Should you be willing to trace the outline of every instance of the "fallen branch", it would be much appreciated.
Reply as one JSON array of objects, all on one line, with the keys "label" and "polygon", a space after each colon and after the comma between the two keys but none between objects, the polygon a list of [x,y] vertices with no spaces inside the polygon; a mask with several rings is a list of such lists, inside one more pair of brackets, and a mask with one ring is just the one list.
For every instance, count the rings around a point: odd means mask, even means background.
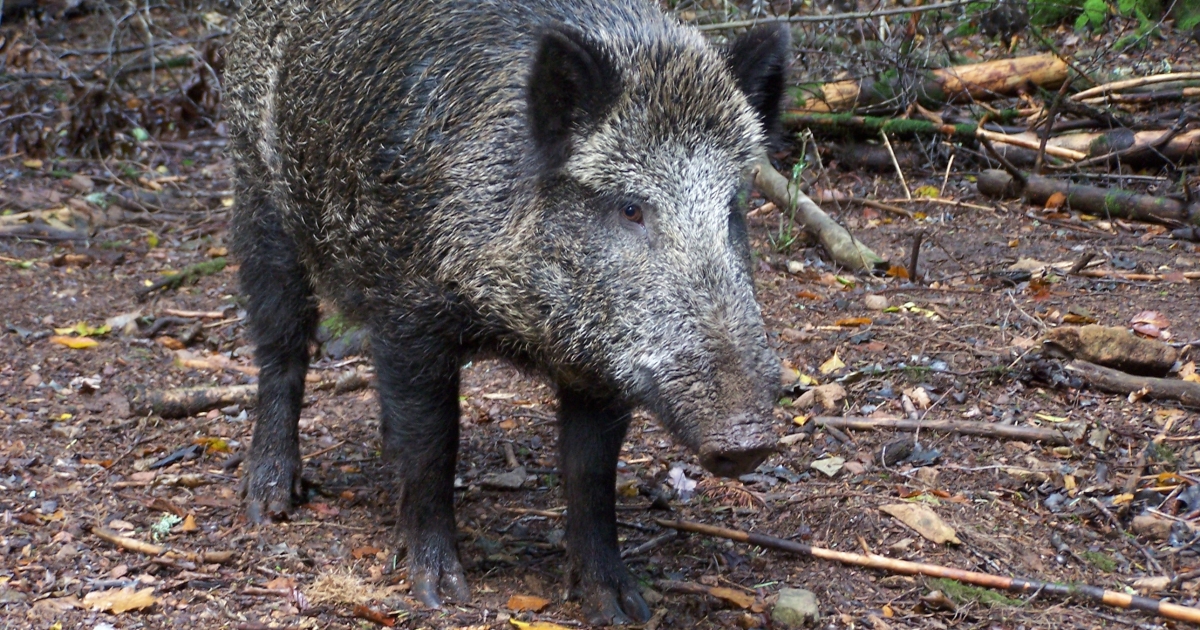
[{"label": "fallen branch", "polygon": [[1174,379],[1136,376],[1081,360],[1074,360],[1065,367],[1068,371],[1079,376],[1090,386],[1103,391],[1119,394],[1135,394],[1155,399],[1171,399],[1193,407],[1200,407],[1200,383]]},{"label": "fallen branch", "polygon": [[[1073,151],[1082,154],[1091,163],[1107,163],[1118,157],[1123,161],[1150,162],[1165,160],[1176,162],[1190,162],[1200,159],[1200,129],[1181,131],[1177,129],[1134,131],[1126,129],[1116,129],[1111,131],[1097,132],[1069,133],[1052,137],[1047,141],[1048,153],[1050,147],[1063,151]],[[1015,141],[1007,143],[1028,150],[1027,144],[1040,142],[1035,134],[1027,132],[1005,136]],[[1031,154],[1018,156],[1022,159],[1033,158]]]},{"label": "fallen branch", "polygon": [[774,23],[813,23],[843,21],[857,19],[869,19],[891,15],[912,14],[948,9],[966,5],[978,0],[955,0],[950,2],[912,7],[902,7],[880,10],[823,15],[797,15],[772,18],[743,20],[711,24],[695,25],[696,30],[703,31],[742,28]]},{"label": "fallen branch", "polygon": [[851,417],[819,416],[813,419],[818,425],[855,430],[867,430],[890,429],[913,431],[919,430],[953,434],[973,435],[1020,441],[1037,442],[1059,445],[1068,445],[1072,443],[1069,437],[1062,430],[1022,426],[1004,425],[992,423],[948,420],[944,421],[914,420],[898,418]]},{"label": "fallen branch", "polygon": [[807,196],[789,186],[789,181],[774,168],[766,157],[760,155],[752,168],[754,183],[766,198],[777,205],[784,216],[791,216],[805,229],[814,235],[836,263],[851,270],[869,272],[888,269],[888,263],[836,222]]},{"label": "fallen branch", "polygon": [[1200,272],[1177,272],[1166,274],[1152,274],[1114,271],[1097,269],[1087,269],[1080,271],[1077,275],[1085,277],[1104,279],[1119,279],[1119,280],[1148,282],[1161,281],[1175,282],[1179,280],[1187,281],[1200,279]]},{"label": "fallen branch", "polygon": [[226,259],[222,257],[190,265],[179,272],[168,274],[147,286],[138,288],[135,293],[139,300],[143,299],[151,293],[163,289],[175,289],[185,283],[194,282],[202,277],[215,274],[224,270],[227,263]]},{"label": "fallen branch", "polygon": [[[981,100],[1003,95],[1014,95],[1019,88],[1031,84],[1051,88],[1056,87],[1067,79],[1068,65],[1052,53],[1011,59],[1007,59],[926,71],[915,91],[916,100],[927,107],[935,106],[961,98]],[[855,79],[822,84],[803,84],[792,89],[792,94],[799,110],[807,112],[828,112],[851,111],[856,108],[895,102],[904,92],[904,86],[912,82],[910,77],[896,75],[878,79]]]},{"label": "fallen branch", "polygon": [[1185,72],[1181,73],[1170,73],[1136,78],[1113,82],[1084,90],[1071,96],[1072,100],[1081,101],[1095,97],[1101,97],[1105,95],[1124,90],[1153,84],[1182,81],[1200,80],[1200,72]]},{"label": "fallen branch", "polygon": [[1171,225],[1191,224],[1200,226],[1200,203],[1188,205],[1178,200],[1141,194],[1122,189],[1100,187],[1059,180],[1036,175],[1026,175],[1026,184],[1022,190],[1010,173],[1001,170],[989,169],[980,173],[977,182],[979,192],[989,197],[1000,198],[1019,196],[1034,204],[1043,205],[1056,193],[1065,196],[1064,207],[1095,216],[1120,218]]},{"label": "fallen branch", "polygon": [[843,564],[881,570],[894,573],[952,579],[960,582],[1023,594],[1039,594],[1064,598],[1081,598],[1114,607],[1146,611],[1170,619],[1200,623],[1200,609],[1179,605],[1150,598],[1105,590],[1099,587],[1083,584],[1061,584],[995,575],[930,564],[893,559],[873,554],[865,555],[829,550],[771,536],[691,522],[655,519],[660,526],[717,537],[758,546],[838,562]]},{"label": "fallen branch", "polygon": [[254,405],[257,398],[257,385],[235,385],[237,386],[181,388],[157,391],[138,391],[129,397],[130,408],[133,414],[141,416],[157,415],[163,418],[181,418],[215,409],[236,405],[245,407]]},{"label": "fallen branch", "polygon": [[[257,403],[257,384],[217,387],[199,387],[152,391],[137,389],[128,396],[131,412],[136,415],[157,415],[163,418],[181,418],[232,405],[251,407]],[[336,379],[325,379],[308,385],[314,390],[329,390],[337,394],[364,389],[372,383],[370,375],[355,371],[340,376]]]},{"label": "fallen branch", "polygon": [[[880,132],[919,135],[936,135],[962,139],[977,138],[1014,146],[1037,153],[1041,143],[1035,134],[1006,134],[989,131],[977,125],[965,123],[949,124],[922,120],[887,118],[844,114],[790,112],[785,113],[783,119],[786,124],[794,126],[818,126],[855,129],[867,132]],[[1052,138],[1047,144],[1046,154],[1059,158],[1076,161],[1087,158],[1088,154],[1074,148],[1057,146]]]},{"label": "fallen branch", "polygon": [[1109,103],[1116,104],[1135,104],[1156,103],[1181,100],[1200,97],[1200,88],[1192,87],[1157,90],[1142,93],[1126,94],[1112,94],[1104,96],[1085,99],[1080,102],[1092,105],[1100,105]]},{"label": "fallen branch", "polygon": [[102,527],[94,526],[91,530],[94,535],[122,549],[151,556],[162,556],[185,559],[191,561],[199,561],[210,564],[220,564],[228,562],[233,558],[234,552],[230,551],[197,553],[176,551],[161,545],[154,544],[127,537]]}]

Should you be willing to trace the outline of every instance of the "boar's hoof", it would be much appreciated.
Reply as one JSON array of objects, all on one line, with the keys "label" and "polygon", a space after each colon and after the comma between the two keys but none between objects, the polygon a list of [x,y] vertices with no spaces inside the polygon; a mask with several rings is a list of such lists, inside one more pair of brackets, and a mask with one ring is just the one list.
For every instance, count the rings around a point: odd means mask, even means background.
[{"label": "boar's hoof", "polygon": [[469,588],[463,571],[457,558],[444,558],[439,562],[435,562],[433,566],[410,566],[411,586],[411,593],[427,607],[436,609],[442,607],[442,599],[440,593],[450,600],[462,603],[469,602],[471,598]]},{"label": "boar's hoof", "polygon": [[294,504],[303,499],[303,481],[300,473],[301,465],[299,458],[280,458],[260,457],[252,459],[247,468],[241,484],[240,492],[245,501],[247,518],[250,522],[258,524],[277,516],[286,516]]},{"label": "boar's hoof", "polygon": [[618,586],[603,585],[599,584],[583,585],[583,606],[588,623],[593,626],[614,625],[626,625],[632,623],[644,623],[650,619],[651,613],[647,604],[640,593],[632,576],[626,574],[624,579],[618,580]]}]

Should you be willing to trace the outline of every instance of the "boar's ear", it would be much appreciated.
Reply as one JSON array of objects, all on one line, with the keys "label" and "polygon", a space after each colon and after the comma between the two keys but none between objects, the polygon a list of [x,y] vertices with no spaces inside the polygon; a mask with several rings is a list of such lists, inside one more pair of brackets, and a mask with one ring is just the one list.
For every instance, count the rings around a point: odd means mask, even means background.
[{"label": "boar's ear", "polygon": [[531,133],[546,168],[553,170],[562,166],[571,154],[571,137],[597,123],[602,119],[618,96],[620,88],[620,75],[603,49],[578,30],[565,25],[554,25],[544,29],[540,35],[527,89],[527,108]]},{"label": "boar's ear", "polygon": [[786,70],[790,53],[790,32],[785,23],[758,27],[735,40],[726,51],[726,58],[731,72],[751,105],[757,112],[764,127],[772,139],[778,135],[780,107],[785,88]]}]

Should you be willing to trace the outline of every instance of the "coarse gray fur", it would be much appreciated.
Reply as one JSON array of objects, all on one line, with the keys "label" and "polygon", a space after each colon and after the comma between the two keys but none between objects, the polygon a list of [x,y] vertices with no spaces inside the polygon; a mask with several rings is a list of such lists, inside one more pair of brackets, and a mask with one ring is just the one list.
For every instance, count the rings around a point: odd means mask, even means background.
[{"label": "coarse gray fur", "polygon": [[[766,139],[778,94],[757,98],[745,92],[755,73],[643,0],[396,1],[392,0],[251,0],[228,53],[227,95],[237,195],[233,241],[251,303],[250,321],[263,369],[259,418],[299,416],[294,365],[308,354],[296,341],[310,333],[318,294],[371,330],[386,417],[390,382],[417,384],[422,371],[457,385],[456,367],[473,355],[501,356],[546,375],[569,398],[596,402],[625,423],[629,406],[646,406],[714,472],[733,475],[758,464],[776,442],[768,424],[779,378],[754,294],[739,194],[745,187],[744,169]],[[582,103],[559,143],[541,141],[546,124],[529,113],[539,97],[553,118],[557,87],[531,84],[540,53],[554,37],[596,52],[604,87],[596,104]],[[252,509],[277,508],[300,489],[294,420],[270,420],[271,430],[256,427],[246,489]],[[632,205],[639,209],[638,222],[621,213]],[[622,620],[611,609],[601,619]]]}]

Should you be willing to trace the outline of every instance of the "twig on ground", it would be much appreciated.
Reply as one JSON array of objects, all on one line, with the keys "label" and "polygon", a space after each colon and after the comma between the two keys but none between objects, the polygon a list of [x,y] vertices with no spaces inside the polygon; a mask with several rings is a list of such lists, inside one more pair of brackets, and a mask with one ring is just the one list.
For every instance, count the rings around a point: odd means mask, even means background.
[{"label": "twig on ground", "polygon": [[899,179],[903,190],[907,199],[911,199],[912,195],[905,178],[902,169],[897,161],[895,153],[885,130],[881,130],[880,134]]},{"label": "twig on ground", "polygon": [[913,243],[911,247],[910,259],[908,272],[910,281],[916,284],[923,284],[918,276],[919,268],[919,258],[921,245],[925,235],[924,230],[917,230],[913,236]]},{"label": "twig on ground", "polygon": [[1170,73],[1136,78],[1108,83],[1084,90],[1071,96],[1072,100],[1078,101],[1104,95],[1110,93],[1147,85],[1169,82],[1196,80],[1200,79],[1200,72],[1184,72],[1182,73]]},{"label": "twig on ground", "polygon": [[642,544],[627,549],[621,552],[621,557],[626,558],[636,556],[645,553],[677,538],[680,533],[676,530],[671,530],[666,533],[655,537]]},{"label": "twig on ground", "polygon": [[1140,596],[1110,591],[1092,585],[1049,583],[1030,579],[1007,577],[937,565],[899,560],[871,554],[866,555],[830,550],[776,537],[692,522],[655,519],[659,525],[683,531],[693,532],[806,556],[835,561],[844,564],[882,570],[894,573],[946,578],[965,583],[1018,593],[1041,593],[1062,598],[1079,598],[1119,608],[1142,610],[1171,619],[1200,623],[1200,609]]},{"label": "twig on ground", "polygon": [[901,430],[921,430],[945,433],[971,435],[1021,441],[1042,442],[1058,445],[1071,445],[1071,439],[1060,430],[1034,427],[1006,425],[993,423],[946,420],[912,420],[899,418],[849,417],[819,416],[812,420],[820,426],[829,427],[838,427],[856,430],[894,429]]},{"label": "twig on ground", "polygon": [[234,555],[234,551],[209,552],[197,553],[176,551],[163,546],[150,543],[127,537],[102,527],[96,526],[90,530],[94,535],[116,546],[126,550],[152,556],[165,556],[173,558],[180,558],[212,564],[221,564],[230,561]]}]

